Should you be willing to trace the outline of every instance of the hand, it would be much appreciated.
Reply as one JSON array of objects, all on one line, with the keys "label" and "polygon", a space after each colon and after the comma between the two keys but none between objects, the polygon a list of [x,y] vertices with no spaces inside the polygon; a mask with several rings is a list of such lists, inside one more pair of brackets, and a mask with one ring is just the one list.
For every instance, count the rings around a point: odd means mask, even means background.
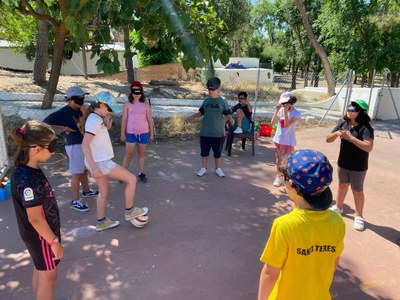
[{"label": "hand", "polygon": [[68,135],[69,134],[72,132],[76,132],[77,131],[66,126],[63,131],[64,133]]},{"label": "hand", "polygon": [[284,109],[284,112],[287,113],[289,111],[290,107],[290,105],[289,104],[285,104],[283,105]]},{"label": "hand", "polygon": [[126,142],[126,135],[125,134],[121,134],[120,140],[123,142]]},{"label": "hand", "polygon": [[350,132],[351,131],[346,130],[342,130],[341,133],[340,137],[345,140],[350,141],[352,136]]},{"label": "hand", "polygon": [[63,258],[63,254],[64,250],[63,246],[58,242],[51,246],[51,249],[54,255],[53,261],[54,260],[59,260]]},{"label": "hand", "polygon": [[280,105],[282,104],[277,104],[275,107],[276,111],[279,111],[282,106]]},{"label": "hand", "polygon": [[149,139],[150,142],[153,142],[154,140],[154,135],[155,134],[151,133]]},{"label": "hand", "polygon": [[104,176],[104,175],[101,171],[96,165],[94,168],[90,168],[91,176],[94,178],[98,178]]}]

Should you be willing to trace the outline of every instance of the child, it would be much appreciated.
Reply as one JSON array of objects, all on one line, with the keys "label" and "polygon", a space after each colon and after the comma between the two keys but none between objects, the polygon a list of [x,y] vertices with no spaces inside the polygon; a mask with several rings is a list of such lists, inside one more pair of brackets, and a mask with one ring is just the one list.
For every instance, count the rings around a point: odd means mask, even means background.
[{"label": "child", "polygon": [[282,162],[281,170],[284,180],[284,184],[288,195],[295,205],[293,211],[274,220],[269,238],[260,260],[265,263],[261,272],[258,299],[262,300],[273,299],[331,299],[329,291],[333,276],[343,249],[343,242],[345,231],[345,223],[340,215],[328,209],[332,202],[332,195],[329,185],[332,181],[332,173],[333,169],[326,156],[321,152],[307,149],[294,152],[287,160]]},{"label": "child", "polygon": [[59,209],[52,188],[43,172],[39,167],[39,163],[47,161],[54,153],[57,142],[55,134],[49,125],[33,120],[27,122],[23,127],[17,128],[12,132],[12,136],[18,147],[14,160],[14,169],[11,180],[12,188],[12,196],[21,237],[32,258],[34,265],[32,280],[33,289],[36,299],[54,299],[54,289],[57,276],[57,265],[63,257],[63,247],[61,243]]},{"label": "child", "polygon": [[250,128],[250,124],[252,121],[252,107],[247,97],[248,96],[246,92],[242,91],[243,92],[239,92],[238,97],[239,103],[235,105],[232,109],[232,113],[236,113],[237,117],[235,123],[236,129],[235,127],[234,133],[238,133],[239,134],[245,132],[249,132]]},{"label": "child", "polygon": [[54,112],[45,118],[44,122],[52,126],[52,128],[59,129],[63,131],[65,135],[65,146],[66,152],[69,158],[69,170],[72,175],[70,184],[72,197],[71,206],[74,209],[80,212],[84,212],[89,211],[88,206],[83,203],[79,195],[80,187],[81,184],[83,190],[82,197],[92,197],[98,195],[98,191],[91,191],[89,187],[87,170],[84,163],[84,155],[82,149],[82,145],[83,136],[78,128],[82,117],[82,113],[85,95],[89,94],[76,85],[67,89],[65,98],[68,104],[59,110]]},{"label": "child", "polygon": [[281,94],[279,102],[276,106],[276,109],[271,121],[271,125],[273,126],[277,123],[277,129],[275,134],[273,140],[276,150],[276,177],[273,183],[274,187],[278,187],[282,185],[282,181],[280,177],[279,167],[281,163],[282,156],[286,153],[289,154],[294,151],[294,148],[296,144],[296,138],[295,133],[296,127],[302,116],[301,112],[295,109],[294,105],[297,101],[297,98],[287,91],[286,93]]},{"label": "child", "polygon": [[212,147],[215,160],[215,172],[217,176],[221,178],[226,176],[221,168],[221,158],[220,160],[223,145],[225,132],[224,125],[226,120],[229,120],[233,127],[234,121],[231,115],[231,111],[226,100],[219,95],[221,82],[219,78],[214,77],[207,80],[207,86],[209,93],[209,97],[205,99],[198,112],[189,117],[189,121],[191,121],[195,118],[203,116],[200,132],[201,162],[202,167],[196,175],[200,177],[204,176],[207,172],[208,162],[208,157]]},{"label": "child", "polygon": [[101,231],[107,229],[113,228],[119,225],[119,221],[113,221],[106,217],[106,210],[108,199],[109,185],[108,178],[113,178],[125,182],[125,220],[130,220],[139,216],[146,215],[148,211],[147,207],[133,207],[136,187],[136,177],[124,168],[112,161],[114,154],[108,130],[112,125],[112,121],[110,115],[113,111],[117,113],[121,111],[114,97],[107,91],[102,91],[97,94],[94,102],[87,108],[82,126],[84,126],[84,136],[82,145],[85,156],[85,163],[99,187],[99,194],[97,202],[97,219],[96,230]]},{"label": "child", "polygon": [[374,143],[374,131],[370,124],[371,119],[368,115],[368,105],[363,99],[355,99],[347,108],[346,116],[340,120],[331,133],[327,135],[326,140],[329,143],[333,143],[339,136],[341,143],[338,161],[338,173],[339,183],[336,204],[331,209],[341,214],[343,213],[343,205],[350,185],[355,203],[355,208],[354,229],[361,231],[365,229],[365,224],[363,216],[363,210],[365,198],[363,190],[364,182],[368,168],[369,152],[372,151]]},{"label": "child", "polygon": [[121,126],[121,140],[126,143],[126,150],[123,162],[123,167],[128,169],[133,157],[136,144],[137,144],[138,160],[138,177],[142,183],[147,183],[147,176],[143,173],[144,169],[145,156],[147,145],[150,142],[154,140],[151,106],[146,101],[142,85],[138,80],[131,83],[131,92],[128,97],[128,101],[124,105]]}]

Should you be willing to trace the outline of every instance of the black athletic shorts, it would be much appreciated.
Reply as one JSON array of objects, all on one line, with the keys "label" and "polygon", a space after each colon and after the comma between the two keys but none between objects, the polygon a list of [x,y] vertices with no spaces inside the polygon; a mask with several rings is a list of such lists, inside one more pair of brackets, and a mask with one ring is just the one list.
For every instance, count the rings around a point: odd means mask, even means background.
[{"label": "black athletic shorts", "polygon": [[225,137],[208,137],[200,136],[201,157],[208,157],[210,152],[211,148],[213,149],[214,157],[215,158],[220,158],[223,146],[224,141]]},{"label": "black athletic shorts", "polygon": [[24,242],[31,256],[36,270],[45,271],[49,271],[55,269],[58,264],[61,260],[53,260],[54,256],[50,245],[46,240],[42,239],[35,240],[25,241]]}]

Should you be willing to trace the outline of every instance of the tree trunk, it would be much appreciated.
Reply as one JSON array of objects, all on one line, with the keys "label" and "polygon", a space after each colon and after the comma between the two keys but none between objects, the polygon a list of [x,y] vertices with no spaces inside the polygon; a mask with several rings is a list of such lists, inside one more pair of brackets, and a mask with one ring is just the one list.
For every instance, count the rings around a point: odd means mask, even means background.
[{"label": "tree trunk", "polygon": [[[36,45],[35,57],[33,73],[33,79],[36,84],[41,85],[46,84],[46,76],[48,64],[48,24],[44,21],[38,20],[38,37]],[[36,0],[36,7],[38,13],[45,13],[40,1]]]},{"label": "tree trunk", "polygon": [[[125,62],[126,67],[127,71],[127,77],[128,83],[130,83],[135,80],[132,57],[126,57]],[[124,38],[124,43],[125,51],[130,51],[131,44],[130,37],[130,32],[129,25],[125,25],[123,28]]]},{"label": "tree trunk", "polygon": [[235,57],[239,57],[241,56],[240,45],[240,41],[236,39],[233,42],[233,51],[232,56]]},{"label": "tree trunk", "polygon": [[55,40],[53,53],[51,70],[48,85],[43,99],[41,109],[50,109],[52,106],[61,70],[64,51],[64,43],[66,36],[67,31],[63,23],[61,25],[55,28]]},{"label": "tree trunk", "polygon": [[[395,72],[392,72],[390,78],[390,87],[396,87],[396,83],[398,83],[399,74]],[[397,86],[398,88],[398,85]]]},{"label": "tree trunk", "polygon": [[83,67],[84,77],[87,81],[88,79],[88,75],[87,58],[86,45],[82,45],[82,51]]},{"label": "tree trunk", "polygon": [[293,52],[292,63],[292,72],[291,85],[291,89],[294,90],[296,89],[296,81],[297,77],[296,66],[297,64],[296,59],[295,48],[294,43],[292,47]]},{"label": "tree trunk", "polygon": [[335,93],[334,79],[326,53],[322,46],[317,40],[315,36],[307,15],[305,7],[301,0],[295,0],[296,4],[298,8],[306,31],[309,39],[315,50],[318,54],[321,60],[324,69],[326,82],[328,87],[328,95],[334,95]]}]

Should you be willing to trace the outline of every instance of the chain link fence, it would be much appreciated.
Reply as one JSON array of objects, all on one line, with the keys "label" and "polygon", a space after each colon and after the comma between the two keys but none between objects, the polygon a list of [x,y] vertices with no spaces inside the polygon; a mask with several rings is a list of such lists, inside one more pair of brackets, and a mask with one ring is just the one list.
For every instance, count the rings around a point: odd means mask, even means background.
[{"label": "chain link fence", "polygon": [[[221,95],[225,97],[231,106],[235,105],[238,101],[237,96],[239,92],[243,91],[247,93],[254,111],[254,120],[258,123],[268,123],[274,112],[280,96],[283,92],[290,91],[299,99],[295,106],[303,113],[303,119],[299,125],[309,127],[333,126],[337,119],[343,115],[346,102],[356,88],[355,79],[349,75],[350,71],[338,77],[336,81],[336,97],[329,98],[327,94],[326,82],[322,76],[310,78],[304,74],[280,73],[274,73],[269,69],[259,69],[255,68],[251,70],[227,70],[222,78]],[[148,66],[143,72],[139,69],[136,78],[144,83],[144,91],[152,106],[153,116],[157,140],[175,138],[184,139],[198,135],[200,120],[193,123],[187,122],[187,116],[197,112],[203,100],[209,95],[205,85],[206,79],[201,70],[186,74],[182,67],[172,67],[168,66],[162,69],[158,66],[151,72]],[[4,132],[8,132],[15,127],[20,127],[28,119],[42,120],[49,114],[65,105],[64,95],[58,93],[54,99],[53,108],[48,110],[40,110],[43,94],[27,93],[8,93],[0,92],[1,115],[0,146],[1,153],[0,162],[0,171],[9,166],[6,148],[10,158],[16,149],[10,139]],[[86,102],[93,100],[94,96],[98,91],[106,89],[112,92],[121,106],[126,101],[130,86],[126,82],[126,73],[121,73],[119,78],[112,78],[116,81],[102,82],[109,77],[98,77],[94,80],[89,80],[90,86],[84,81],[76,83],[92,93],[86,97]],[[120,116],[114,116],[114,126],[110,133],[114,143],[119,143],[120,129]],[[387,88],[384,74],[375,74],[373,83],[373,87]],[[363,88],[363,99],[375,97],[369,88]],[[392,102],[397,112],[396,104],[392,94]],[[222,70],[216,70],[218,76]]]}]

